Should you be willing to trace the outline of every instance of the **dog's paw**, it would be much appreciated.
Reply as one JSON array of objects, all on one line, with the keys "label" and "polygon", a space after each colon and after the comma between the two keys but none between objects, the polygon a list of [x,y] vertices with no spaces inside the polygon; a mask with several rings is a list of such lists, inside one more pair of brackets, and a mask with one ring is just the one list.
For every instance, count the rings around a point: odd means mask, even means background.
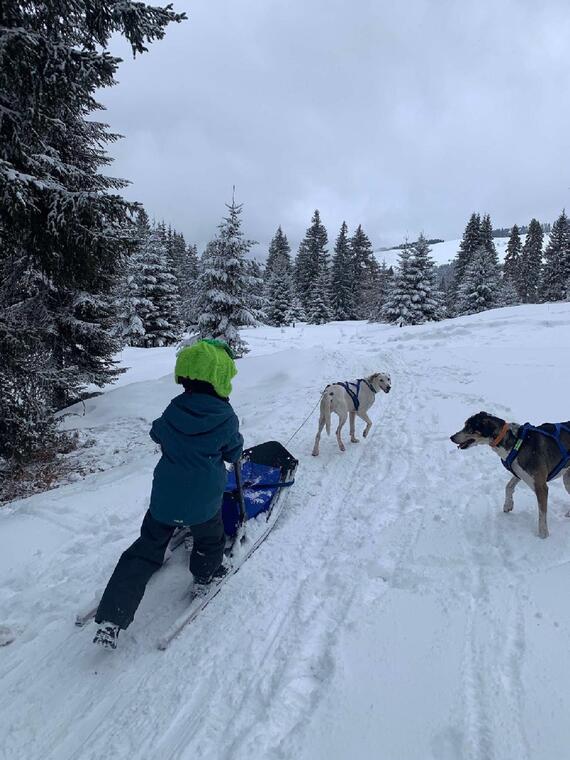
[{"label": "dog's paw", "polygon": [[514,506],[514,504],[512,503],[505,503],[503,509],[504,512],[507,513],[511,512],[513,510]]},{"label": "dog's paw", "polygon": [[548,538],[549,534],[549,532],[547,528],[543,528],[545,529],[539,529],[539,537],[542,539]]},{"label": "dog's paw", "polygon": [[359,439],[355,438],[351,438],[351,443],[358,443],[359,441]]},{"label": "dog's paw", "polygon": [[346,447],[344,445],[340,445],[339,447],[341,452],[345,452],[346,451]]}]

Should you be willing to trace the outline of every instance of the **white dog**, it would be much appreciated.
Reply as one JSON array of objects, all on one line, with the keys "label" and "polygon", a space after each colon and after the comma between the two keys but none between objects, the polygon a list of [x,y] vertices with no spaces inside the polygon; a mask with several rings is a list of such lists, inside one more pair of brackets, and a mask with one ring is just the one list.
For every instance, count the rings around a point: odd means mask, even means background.
[{"label": "white dog", "polygon": [[330,434],[332,411],[339,416],[339,423],[336,433],[339,449],[344,452],[345,448],[341,436],[341,432],[348,415],[350,419],[350,441],[357,444],[358,440],[355,436],[355,421],[356,415],[367,423],[362,436],[367,437],[372,424],[367,412],[374,403],[376,394],[380,389],[385,393],[389,393],[391,386],[391,380],[389,375],[384,373],[375,373],[365,378],[343,383],[335,383],[327,386],[323,392],[320,405],[320,414],[319,425],[312,454],[318,457],[320,439],[323,428]]}]

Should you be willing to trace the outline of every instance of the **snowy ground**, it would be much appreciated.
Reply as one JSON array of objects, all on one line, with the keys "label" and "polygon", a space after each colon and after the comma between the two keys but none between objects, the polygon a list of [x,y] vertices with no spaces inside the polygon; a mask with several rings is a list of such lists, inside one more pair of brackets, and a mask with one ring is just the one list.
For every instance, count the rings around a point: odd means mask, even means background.
[{"label": "snowy ground", "polygon": [[146,431],[176,390],[171,375],[172,350],[128,351],[123,358],[133,368],[115,389],[87,402],[85,416],[67,418],[65,423],[91,437],[105,471],[0,510],[0,624],[17,633],[16,641],[0,649],[0,759],[5,760],[137,759],[186,760],[296,759],[303,760],[567,760],[569,756],[568,687],[570,680],[570,518],[570,499],[559,482],[551,486],[548,540],[536,538],[536,509],[532,494],[520,486],[512,515],[501,512],[506,473],[490,449],[459,452],[447,439],[471,413],[486,409],[517,422],[569,419],[570,303],[505,309],[433,325],[401,329],[357,323],[248,332],[253,353],[242,361],[233,399],[248,445],[273,437],[285,442],[309,412],[325,383],[381,370],[392,373],[393,391],[374,405],[371,437],[340,454],[332,439],[323,439],[319,459],[309,457],[317,419],[313,418],[289,446],[302,461],[284,513],[272,536],[195,624],[165,653],[154,650],[156,638],[176,615],[188,580],[182,551],[151,583],[133,626],[121,637],[121,650],[111,655],[90,645],[93,631],[73,628],[74,614],[105,582],[120,552],[135,536],[146,505],[156,453]]}]

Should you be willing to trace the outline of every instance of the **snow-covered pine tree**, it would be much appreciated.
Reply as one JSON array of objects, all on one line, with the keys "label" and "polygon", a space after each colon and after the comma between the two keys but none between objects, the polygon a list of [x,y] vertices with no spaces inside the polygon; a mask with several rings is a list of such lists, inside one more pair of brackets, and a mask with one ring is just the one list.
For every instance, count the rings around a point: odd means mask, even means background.
[{"label": "snow-covered pine tree", "polygon": [[[110,161],[104,147],[118,138],[105,125],[89,117],[100,107],[93,97],[99,89],[113,85],[120,60],[106,52],[112,34],[127,37],[134,54],[145,52],[145,44],[163,37],[166,25],[186,17],[167,8],[152,7],[143,2],[102,0],[95,6],[83,3],[3,0],[1,7],[0,86],[0,254],[3,269],[20,270],[27,292],[4,289],[1,309],[0,352],[3,358],[2,381],[16,387],[18,361],[29,354],[29,341],[34,335],[34,349],[42,358],[35,370],[42,369],[41,390],[35,395],[33,419],[48,422],[52,410],[78,397],[86,383],[103,384],[113,379],[118,371],[112,359],[119,343],[113,333],[117,282],[123,258],[130,249],[130,215],[133,207],[116,192],[126,183],[99,173]],[[0,440],[0,451],[11,451],[23,460],[33,455],[38,439],[30,424],[21,393],[4,399],[3,416],[10,418],[12,441]],[[15,313],[33,321],[41,313],[41,322],[20,325],[19,336],[10,328]],[[11,381],[6,375],[9,366],[16,372]]]},{"label": "snow-covered pine tree", "polygon": [[470,218],[467,224],[460,244],[459,249],[453,262],[454,266],[454,283],[453,287],[456,295],[463,278],[465,270],[472,258],[474,253],[481,246],[481,220],[479,214],[473,213]]},{"label": "snow-covered pine tree", "polygon": [[375,293],[378,282],[378,265],[374,257],[371,241],[363,230],[359,224],[350,241],[353,269],[353,307],[355,319],[368,319],[371,315],[374,307]]},{"label": "snow-covered pine tree", "polygon": [[140,263],[139,300],[137,306],[137,312],[143,324],[144,333],[141,338],[134,340],[134,345],[145,347],[156,347],[172,345],[180,340],[182,333],[182,326],[180,320],[180,303],[176,279],[173,269],[173,262],[166,249],[164,229],[160,226],[151,230],[142,247],[140,254]]},{"label": "snow-covered pine tree", "polygon": [[413,324],[419,324],[430,321],[436,321],[442,319],[443,311],[440,294],[437,284],[436,277],[435,263],[431,257],[431,250],[423,232],[413,246],[409,264],[409,281],[411,288],[415,314]]},{"label": "snow-covered pine tree", "polygon": [[330,300],[329,289],[330,284],[328,271],[323,266],[313,284],[312,290],[309,295],[309,302],[307,312],[307,320],[309,324],[321,325],[331,321],[332,317],[329,304]]},{"label": "snow-covered pine tree", "polygon": [[260,265],[255,259],[247,259],[245,262],[245,278],[244,285],[246,296],[246,310],[252,317],[256,325],[267,324],[268,299],[264,293],[264,274]]},{"label": "snow-covered pine tree", "polygon": [[182,322],[185,330],[196,325],[198,317],[197,307],[198,295],[199,261],[196,244],[188,244],[185,249],[184,254],[179,263],[178,276],[178,282],[180,297],[180,310]]},{"label": "snow-covered pine tree", "polygon": [[347,320],[355,318],[354,280],[355,271],[347,224],[343,221],[335,244],[331,270],[331,310],[333,318],[337,320]]},{"label": "snow-covered pine tree", "polygon": [[491,258],[496,265],[499,266],[499,260],[493,236],[493,229],[491,219],[489,214],[485,214],[481,219],[480,232],[480,239],[483,246],[489,253]]},{"label": "snow-covered pine tree", "polygon": [[544,254],[544,263],[542,271],[540,290],[540,295],[543,302],[564,300],[567,294],[566,289],[568,280],[570,276],[570,224],[564,209],[553,225]]},{"label": "snow-covered pine tree", "polygon": [[294,300],[290,248],[287,238],[280,225],[271,242],[264,275],[265,279],[265,290],[267,298],[267,317],[269,324],[277,326],[288,325],[297,320],[295,318]]},{"label": "snow-covered pine tree", "polygon": [[388,267],[383,259],[378,271],[377,284],[375,294],[375,298],[369,318],[370,322],[381,322],[385,321],[385,312],[387,303],[391,297],[392,292],[394,285],[394,272],[392,267]]},{"label": "snow-covered pine tree", "polygon": [[473,255],[470,262],[466,268],[459,290],[457,298],[457,314],[469,314],[476,313],[493,308],[499,305],[500,286],[501,284],[499,268],[491,252],[481,245]]},{"label": "snow-covered pine tree", "polygon": [[515,284],[510,277],[504,276],[501,282],[498,301],[501,306],[511,306],[521,304],[521,299],[519,293]]},{"label": "snow-covered pine tree", "polygon": [[[295,279],[296,293],[301,302],[308,318],[312,300],[315,292],[321,290],[324,280],[328,278],[328,238],[326,229],[321,221],[319,211],[315,210],[310,225],[300,245],[295,264]],[[315,287],[317,279],[319,279],[319,288]],[[326,275],[321,272],[324,268]]]},{"label": "snow-covered pine tree", "polygon": [[435,272],[435,265],[430,255],[431,251],[423,233],[416,242],[405,249],[405,256],[400,255],[400,266],[393,295],[387,306],[386,315],[388,321],[401,325],[415,325],[438,320],[442,318],[442,307],[437,286]]},{"label": "snow-covered pine tree", "polygon": [[411,249],[409,245],[407,245],[400,250],[398,261],[398,267],[395,274],[392,292],[386,303],[383,316],[385,321],[389,323],[395,324],[401,327],[412,323],[413,313],[409,280]]},{"label": "snow-covered pine tree", "polygon": [[293,270],[290,245],[286,236],[281,226],[279,226],[270,244],[264,272],[264,277],[267,283],[275,271],[282,273],[286,272],[290,274]]},{"label": "snow-covered pine tree", "polygon": [[[122,272],[118,287],[118,321],[116,327],[117,334],[127,346],[141,345],[145,332],[144,324],[139,314],[144,300],[141,290],[143,258],[143,254],[151,232],[150,222],[144,209],[140,209],[137,214],[133,233],[136,244],[136,248],[122,264]],[[150,307],[150,301],[145,306]]]},{"label": "snow-covered pine tree", "polygon": [[521,273],[520,286],[520,295],[523,303],[536,303],[539,299],[539,289],[542,265],[543,231],[542,226],[539,221],[533,218],[529,224],[525,242],[522,249],[520,275]]},{"label": "snow-covered pine tree", "polygon": [[[306,314],[300,301],[293,293],[292,301],[292,305],[287,314],[286,320],[286,324],[295,326],[299,322],[305,322],[307,318]],[[291,284],[292,286],[292,279]]]},{"label": "snow-covered pine tree", "polygon": [[512,228],[508,243],[503,266],[503,278],[514,287],[518,295],[519,300],[514,302],[520,303],[522,287],[522,245],[518,226],[515,224]]},{"label": "snow-covered pine tree", "polygon": [[220,224],[217,238],[208,245],[203,260],[203,269],[199,280],[200,298],[200,313],[198,321],[198,329],[202,338],[224,339],[230,346],[235,355],[239,357],[248,351],[247,346],[238,332],[241,326],[255,326],[255,319],[248,310],[248,274],[245,257],[255,243],[251,240],[245,239],[241,227],[241,219],[242,205],[237,205],[234,198],[230,206],[226,204],[229,212]]},{"label": "snow-covered pine tree", "polygon": [[53,387],[59,380],[60,371],[54,365],[44,347],[47,343],[44,325],[52,320],[45,306],[49,283],[27,255],[6,254],[5,249],[0,249],[0,349],[2,358],[0,369],[0,459],[17,464],[25,462],[40,451],[51,451],[57,439],[56,427],[53,415]]}]

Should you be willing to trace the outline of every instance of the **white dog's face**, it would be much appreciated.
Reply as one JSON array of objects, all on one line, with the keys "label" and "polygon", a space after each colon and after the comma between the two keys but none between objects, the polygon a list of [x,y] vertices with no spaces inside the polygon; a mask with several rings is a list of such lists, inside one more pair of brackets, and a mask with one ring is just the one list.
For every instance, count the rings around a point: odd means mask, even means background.
[{"label": "white dog's face", "polygon": [[385,393],[389,393],[391,389],[391,379],[389,374],[383,373],[375,373],[370,377],[370,381],[372,385],[375,389],[377,391],[381,390]]}]

